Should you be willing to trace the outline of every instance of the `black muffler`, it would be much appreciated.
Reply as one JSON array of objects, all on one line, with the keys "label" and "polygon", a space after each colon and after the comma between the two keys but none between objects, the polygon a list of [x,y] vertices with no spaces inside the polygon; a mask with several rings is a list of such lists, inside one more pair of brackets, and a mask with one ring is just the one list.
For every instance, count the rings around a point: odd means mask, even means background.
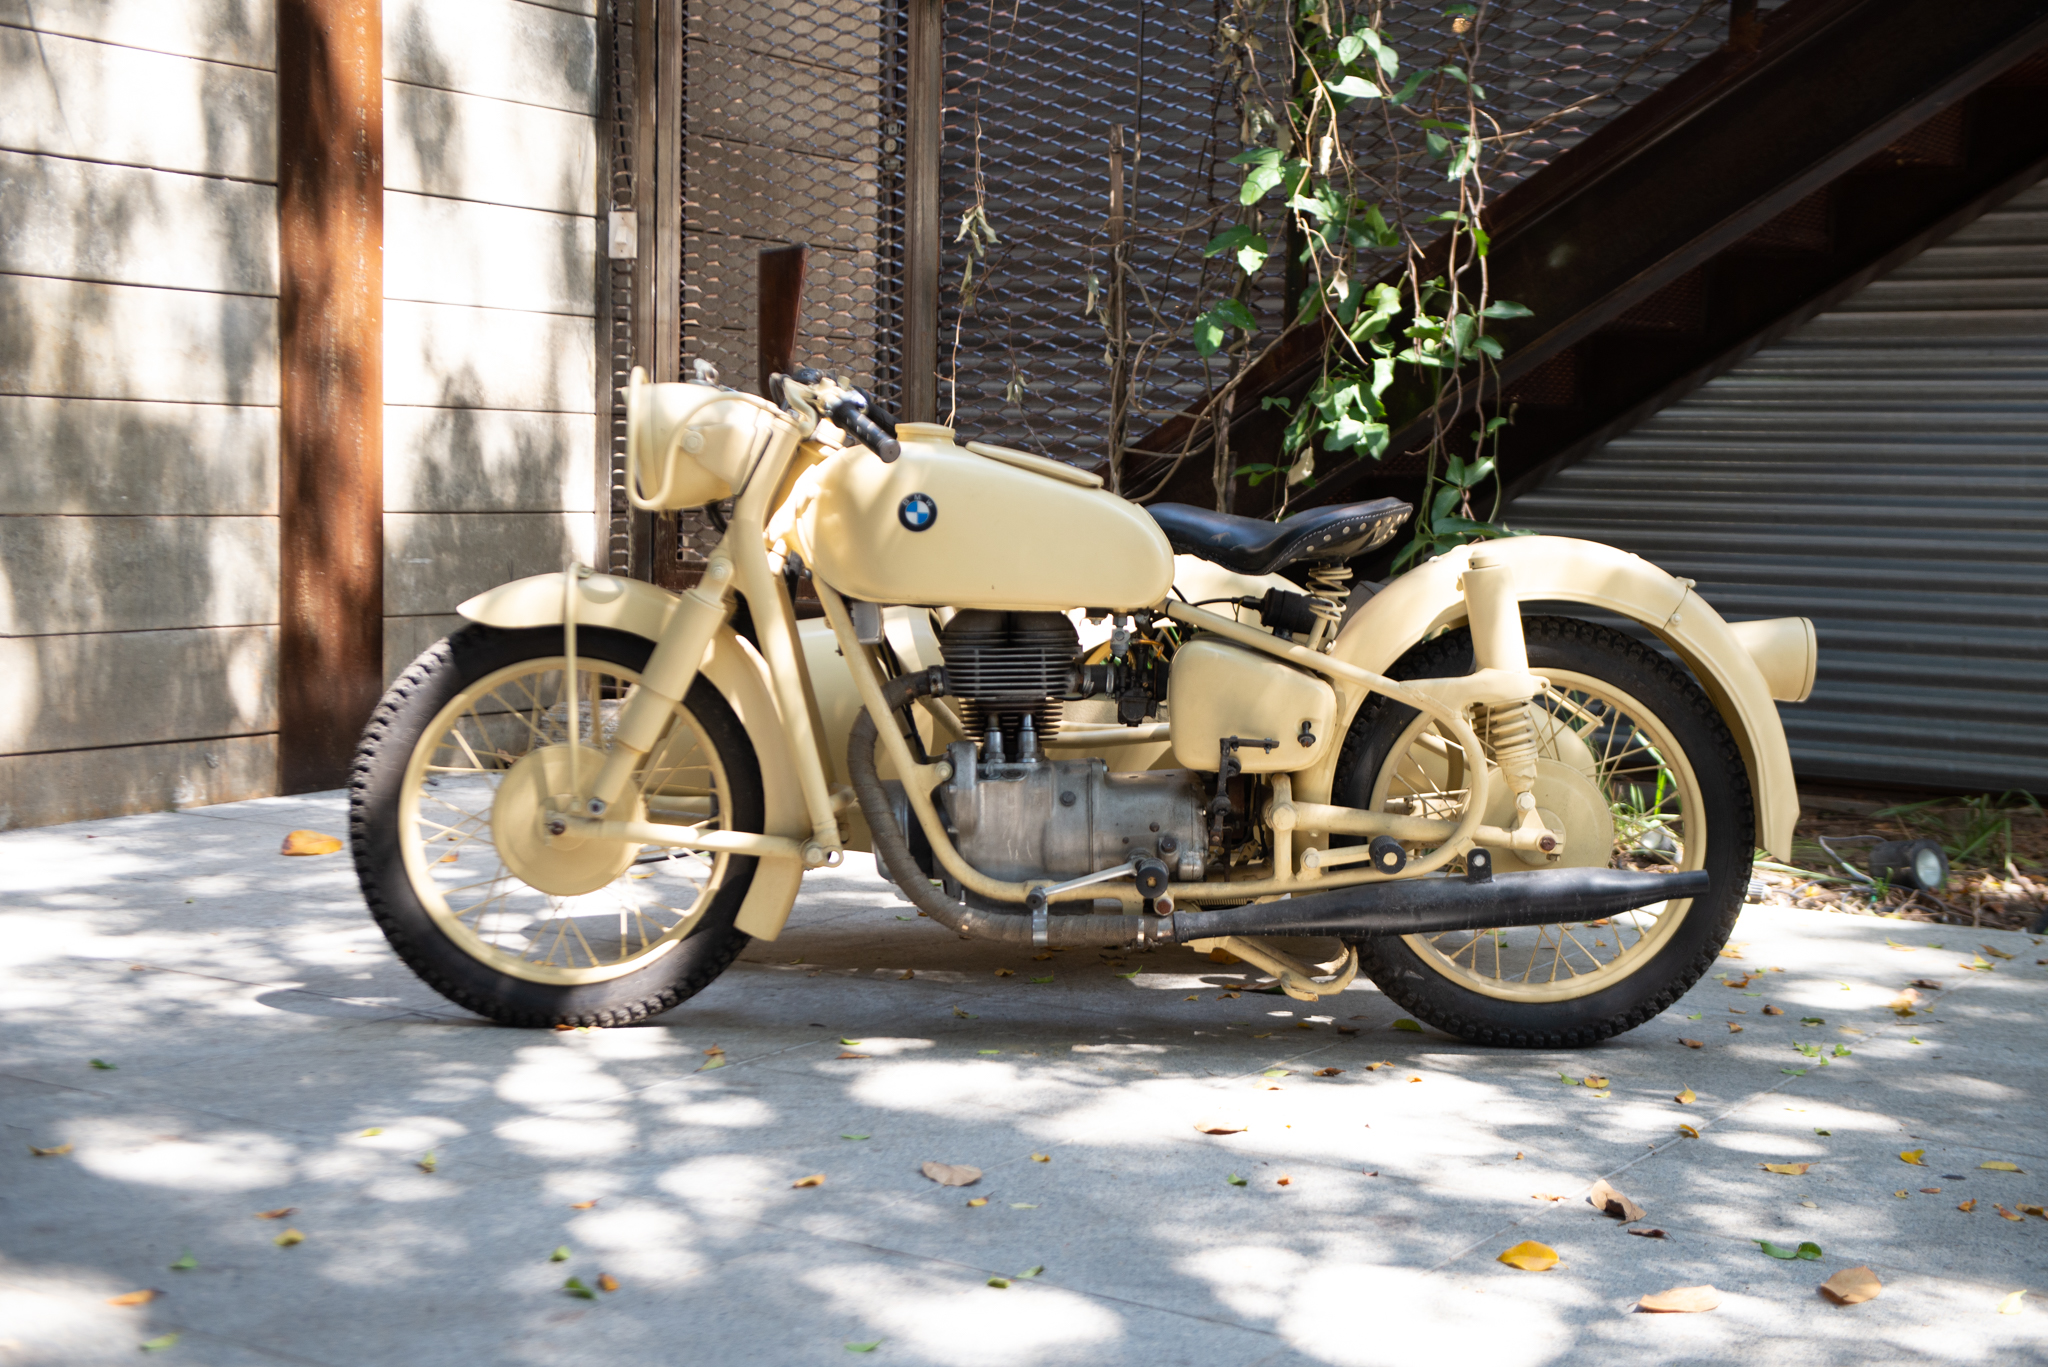
[{"label": "black muffler", "polygon": [[1700,897],[1710,890],[1711,879],[1705,871],[1659,874],[1603,868],[1574,868],[1494,875],[1476,867],[1468,875],[1370,883],[1216,911],[1175,911],[1168,938],[1177,943],[1229,936],[1333,936],[1345,938],[1410,935],[1595,920],[1667,900]]}]

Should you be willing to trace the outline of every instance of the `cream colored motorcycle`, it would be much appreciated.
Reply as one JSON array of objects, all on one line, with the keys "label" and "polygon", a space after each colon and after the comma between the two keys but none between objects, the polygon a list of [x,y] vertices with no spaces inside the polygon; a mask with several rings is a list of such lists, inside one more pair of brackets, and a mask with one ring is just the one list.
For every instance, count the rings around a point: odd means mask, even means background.
[{"label": "cream colored motorcycle", "polygon": [[[879,425],[860,392],[800,369],[771,383],[779,403],[711,384],[631,384],[627,460],[634,504],[666,511],[732,498],[729,526],[696,587],[682,594],[580,568],[511,582],[461,605],[467,624],[411,664],[375,711],[355,767],[350,831],[367,904],[402,959],[449,1000],[509,1025],[624,1024],[667,1010],[707,986],[752,939],[780,935],[807,873],[865,849],[902,896],[944,927],[1011,945],[1179,950],[1161,969],[1192,974],[1220,947],[1306,1002],[1344,990],[1362,972],[1408,1014],[1475,1043],[1582,1046],[1634,1027],[1669,1005],[1712,964],[1740,910],[1756,845],[1786,857],[1798,805],[1776,701],[1804,699],[1816,664],[1812,625],[1799,617],[1729,626],[1679,578],[1598,543],[1531,536],[1460,548],[1364,595],[1346,565],[1394,536],[1410,510],[1396,499],[1315,509],[1275,522],[1123,500],[1082,469],[921,424]],[[792,590],[808,574],[825,618],[799,621]],[[1632,622],[1668,653],[1572,611]]]}]

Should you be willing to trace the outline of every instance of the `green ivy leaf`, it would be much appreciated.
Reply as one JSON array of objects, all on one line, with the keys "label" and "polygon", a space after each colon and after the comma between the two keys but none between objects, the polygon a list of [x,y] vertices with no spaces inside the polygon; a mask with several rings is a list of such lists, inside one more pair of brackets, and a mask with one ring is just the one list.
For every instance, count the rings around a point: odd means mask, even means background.
[{"label": "green ivy leaf", "polygon": [[1228,1184],[1238,1187],[1244,1187],[1248,1185],[1248,1180],[1232,1172],[1227,1179]]},{"label": "green ivy leaf", "polygon": [[1490,318],[1520,318],[1533,316],[1533,311],[1522,304],[1506,300],[1493,300],[1482,311],[1483,315]]},{"label": "green ivy leaf", "polygon": [[1347,99],[1369,98],[1382,96],[1384,92],[1378,86],[1358,75],[1347,75],[1329,85],[1332,94]]},{"label": "green ivy leaf", "polygon": [[1347,35],[1339,39],[1336,50],[1339,63],[1348,66],[1366,51],[1363,37],[1355,35]]}]

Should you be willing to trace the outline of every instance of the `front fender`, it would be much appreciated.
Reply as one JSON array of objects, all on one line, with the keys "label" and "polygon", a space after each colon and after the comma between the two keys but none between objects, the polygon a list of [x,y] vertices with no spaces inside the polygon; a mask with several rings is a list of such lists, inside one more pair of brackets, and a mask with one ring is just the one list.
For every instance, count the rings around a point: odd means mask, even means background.
[{"label": "front fender", "polygon": [[[765,799],[765,834],[808,839],[812,829],[802,799],[789,739],[761,655],[727,626],[715,634],[700,670],[732,707],[752,743],[760,765]],[[611,628],[658,642],[680,596],[643,581],[593,574],[577,583],[576,619],[579,627]],[[564,622],[564,575],[553,572],[504,583],[460,604],[456,610],[468,620],[504,628],[555,626]],[[794,860],[761,860],[736,924],[746,934],[765,939],[776,939],[795,900],[803,868]]]},{"label": "front fender", "polygon": [[[1742,753],[1755,798],[1759,844],[1780,860],[1788,859],[1800,805],[1782,724],[1766,676],[1738,633],[1692,590],[1692,582],[1669,574],[1637,556],[1605,545],[1569,538],[1530,536],[1487,541],[1487,549],[1514,568],[1516,593],[1523,603],[1563,602],[1584,604],[1640,623],[1672,649],[1696,677],[1722,715]],[[1335,641],[1332,654],[1348,663],[1382,674],[1413,645],[1466,620],[1465,599],[1458,584],[1473,548],[1461,547],[1401,576],[1359,608]],[[1334,775],[1335,752],[1299,785],[1312,800],[1325,800]],[[1342,698],[1345,727],[1364,698],[1357,696]]]}]

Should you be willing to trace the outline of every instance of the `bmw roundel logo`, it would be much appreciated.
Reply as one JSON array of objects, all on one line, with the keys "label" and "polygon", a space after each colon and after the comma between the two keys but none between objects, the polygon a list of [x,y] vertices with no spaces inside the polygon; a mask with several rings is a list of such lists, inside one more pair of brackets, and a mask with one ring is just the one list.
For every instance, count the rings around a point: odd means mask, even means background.
[{"label": "bmw roundel logo", "polygon": [[935,501],[925,493],[917,492],[906,496],[899,505],[898,516],[901,523],[905,528],[913,532],[928,530],[935,523],[938,511]]}]

